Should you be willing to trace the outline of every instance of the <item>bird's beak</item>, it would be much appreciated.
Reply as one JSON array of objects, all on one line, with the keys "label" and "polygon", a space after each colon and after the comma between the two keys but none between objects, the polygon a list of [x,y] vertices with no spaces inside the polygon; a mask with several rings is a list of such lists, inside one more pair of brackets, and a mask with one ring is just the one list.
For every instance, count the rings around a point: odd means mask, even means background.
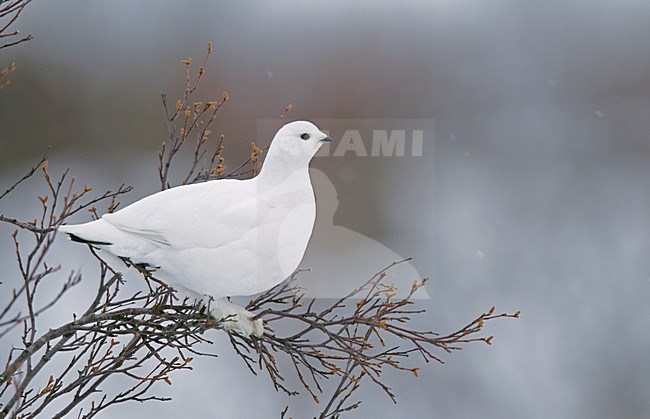
[{"label": "bird's beak", "polygon": [[319,141],[324,142],[333,142],[333,139],[331,137],[327,136],[321,140]]}]

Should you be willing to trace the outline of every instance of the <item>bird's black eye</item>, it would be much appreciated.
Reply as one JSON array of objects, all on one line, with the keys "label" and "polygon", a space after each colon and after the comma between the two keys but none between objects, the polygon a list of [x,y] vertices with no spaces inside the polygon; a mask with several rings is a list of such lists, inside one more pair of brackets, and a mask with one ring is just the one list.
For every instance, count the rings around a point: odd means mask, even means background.
[{"label": "bird's black eye", "polygon": [[310,135],[307,133],[303,133],[300,137],[302,138],[300,139],[307,140],[310,138]]}]

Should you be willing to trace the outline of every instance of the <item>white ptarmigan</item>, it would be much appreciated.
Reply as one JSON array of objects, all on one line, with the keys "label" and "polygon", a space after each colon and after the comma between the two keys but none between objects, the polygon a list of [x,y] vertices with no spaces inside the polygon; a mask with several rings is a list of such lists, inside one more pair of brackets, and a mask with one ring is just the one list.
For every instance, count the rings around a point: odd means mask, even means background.
[{"label": "white ptarmigan", "polygon": [[226,297],[249,295],[265,291],[282,282],[295,271],[303,257],[313,229],[316,211],[314,194],[308,170],[309,162],[324,142],[332,142],[331,138],[310,122],[297,121],[284,125],[274,137],[261,171],[256,177],[244,180],[226,179],[176,187],[150,195],[114,213],[105,214],[98,220],[84,224],[60,226],[59,231],[68,234],[72,240],[86,243],[137,264],[145,264],[156,269],[155,276],[173,287],[206,302],[212,296],[211,313],[216,319],[233,319],[225,323],[225,328],[237,328],[247,335],[263,335],[262,320],[252,320],[253,314],[241,307],[229,302]]}]

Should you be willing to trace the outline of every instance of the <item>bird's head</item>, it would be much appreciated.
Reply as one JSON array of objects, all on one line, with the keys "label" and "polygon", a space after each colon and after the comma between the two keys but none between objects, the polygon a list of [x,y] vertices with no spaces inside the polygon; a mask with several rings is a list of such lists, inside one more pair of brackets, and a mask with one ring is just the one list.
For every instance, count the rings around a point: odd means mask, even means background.
[{"label": "bird's head", "polygon": [[321,146],[326,142],[332,142],[332,139],[326,134],[320,131],[313,123],[306,121],[294,121],[283,126],[276,134],[272,142],[271,147],[273,154],[283,155],[288,158],[302,158],[311,159]]}]

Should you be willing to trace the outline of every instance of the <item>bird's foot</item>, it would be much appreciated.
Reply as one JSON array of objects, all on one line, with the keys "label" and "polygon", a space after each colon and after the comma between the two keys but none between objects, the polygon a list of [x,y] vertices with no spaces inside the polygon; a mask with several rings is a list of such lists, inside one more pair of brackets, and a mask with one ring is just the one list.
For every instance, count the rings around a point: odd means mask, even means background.
[{"label": "bird's foot", "polygon": [[264,332],[264,327],[261,319],[254,319],[255,315],[249,311],[224,299],[216,300],[211,308],[211,313],[214,318],[223,322],[223,329],[227,331],[237,329],[245,336],[249,336],[253,335],[260,338]]}]

